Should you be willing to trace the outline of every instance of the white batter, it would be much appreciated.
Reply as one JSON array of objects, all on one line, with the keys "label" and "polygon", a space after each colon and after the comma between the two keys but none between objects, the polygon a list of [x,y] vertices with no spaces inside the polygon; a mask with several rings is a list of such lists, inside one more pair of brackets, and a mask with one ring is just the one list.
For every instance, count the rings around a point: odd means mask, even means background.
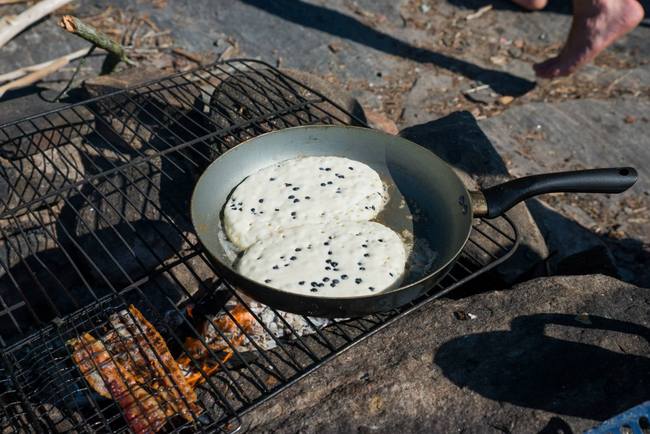
[{"label": "white batter", "polygon": [[224,208],[223,219],[224,229],[231,242],[240,249],[245,249],[256,241],[266,238],[280,229],[295,227],[307,224],[328,223],[336,221],[366,221],[375,218],[383,208],[387,200],[387,195],[383,184],[378,174],[365,164],[345,158],[329,156],[325,157],[306,157],[288,160],[262,169],[246,178],[233,192]]},{"label": "white batter", "polygon": [[297,293],[329,297],[349,297],[373,294],[399,285],[405,269],[406,255],[403,242],[394,231],[376,222],[341,222],[322,225],[307,225],[280,230],[274,234],[255,243],[245,252],[237,265],[238,272],[258,282],[275,288]]}]

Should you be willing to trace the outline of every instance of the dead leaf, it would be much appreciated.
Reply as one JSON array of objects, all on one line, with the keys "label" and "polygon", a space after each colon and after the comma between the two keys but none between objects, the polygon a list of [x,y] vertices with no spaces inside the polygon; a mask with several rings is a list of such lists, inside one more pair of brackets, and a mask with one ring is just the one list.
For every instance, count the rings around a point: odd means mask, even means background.
[{"label": "dead leaf", "polygon": [[367,109],[364,109],[365,116],[369,124],[374,128],[378,129],[387,133],[395,135],[398,133],[398,129],[394,121],[388,118],[385,114]]},{"label": "dead leaf", "polygon": [[496,65],[502,66],[506,64],[508,60],[507,59],[505,56],[497,55],[498,56],[494,56],[490,57],[490,62]]},{"label": "dead leaf", "polygon": [[503,105],[507,105],[511,103],[514,99],[514,97],[510,96],[502,96],[497,100],[499,104]]}]

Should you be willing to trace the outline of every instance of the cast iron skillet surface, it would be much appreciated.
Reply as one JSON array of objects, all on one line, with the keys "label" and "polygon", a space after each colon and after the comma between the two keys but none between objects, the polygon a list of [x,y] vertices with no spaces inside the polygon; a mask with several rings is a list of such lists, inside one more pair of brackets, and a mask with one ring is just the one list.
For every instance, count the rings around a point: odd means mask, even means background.
[{"label": "cast iron skillet surface", "polygon": [[[195,186],[191,206],[192,221],[198,237],[209,254],[218,272],[232,284],[254,299],[280,310],[311,316],[338,317],[354,317],[392,309],[408,303],[434,286],[450,269],[469,238],[473,218],[481,216],[490,218],[500,215],[522,200],[537,194],[553,192],[586,192],[619,193],[631,187],[638,177],[634,168],[616,168],[557,173],[520,178],[480,192],[469,192],[452,169],[432,152],[408,140],[371,129],[347,126],[318,125],[289,128],[261,135],[244,142],[226,152],[209,165]],[[306,156],[339,156],[363,162],[378,172],[388,187],[390,201],[377,220],[399,233],[410,232],[416,243],[421,243],[434,252],[430,266],[421,273],[408,273],[400,288],[363,296],[335,297],[296,294],[272,288],[244,277],[235,271],[233,258],[224,235],[219,233],[221,214],[232,190],[248,176],[260,169],[285,160]]]}]

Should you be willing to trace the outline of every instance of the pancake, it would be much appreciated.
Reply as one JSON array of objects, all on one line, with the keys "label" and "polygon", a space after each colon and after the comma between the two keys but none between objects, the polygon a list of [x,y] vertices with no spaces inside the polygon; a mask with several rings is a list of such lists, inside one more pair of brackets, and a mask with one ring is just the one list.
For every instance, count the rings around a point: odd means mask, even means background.
[{"label": "pancake", "polygon": [[311,224],[324,224],[340,221],[367,221],[376,217],[387,202],[387,194],[379,175],[367,165],[346,158],[326,156],[327,157],[304,157],[284,161],[262,169],[246,178],[241,184],[234,189],[224,209],[223,216],[224,230],[228,238],[234,245],[243,250],[255,242],[270,236],[279,230]]},{"label": "pancake", "polygon": [[235,266],[239,273],[255,281],[274,288],[301,294],[328,297],[349,297],[368,295],[399,286],[405,270],[406,256],[403,242],[395,232],[385,226],[375,222],[340,222],[323,225],[305,225],[293,228],[282,229],[250,246]]}]

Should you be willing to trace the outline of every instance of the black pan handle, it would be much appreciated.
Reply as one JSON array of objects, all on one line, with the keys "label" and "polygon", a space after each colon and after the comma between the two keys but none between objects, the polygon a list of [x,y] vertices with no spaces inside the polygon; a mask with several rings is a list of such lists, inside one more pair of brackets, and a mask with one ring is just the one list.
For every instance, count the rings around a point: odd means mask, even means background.
[{"label": "black pan handle", "polygon": [[566,192],[601,193],[620,193],[631,187],[636,181],[638,177],[637,171],[630,167],[561,172],[537,175],[520,178],[491,187],[481,192],[475,192],[471,193],[474,215],[493,218],[503,214],[518,203],[533,196],[547,193]]}]

